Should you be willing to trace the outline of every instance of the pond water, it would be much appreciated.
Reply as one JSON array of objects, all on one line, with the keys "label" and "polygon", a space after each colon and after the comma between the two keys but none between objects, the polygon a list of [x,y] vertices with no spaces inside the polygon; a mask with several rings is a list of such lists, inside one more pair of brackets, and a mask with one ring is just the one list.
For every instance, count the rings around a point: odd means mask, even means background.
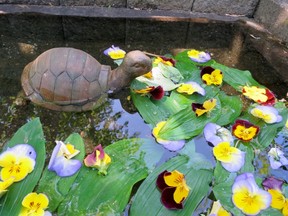
[{"label": "pond water", "polygon": [[[275,65],[271,65],[258,50],[253,41],[266,40],[265,34],[244,28],[241,23],[213,21],[209,22],[169,22],[145,20],[70,17],[31,15],[0,15],[1,32],[0,57],[0,143],[1,147],[11,138],[18,128],[34,117],[40,117],[43,127],[48,149],[48,159],[55,140],[63,140],[73,132],[80,133],[84,140],[88,153],[99,143],[106,146],[120,139],[137,137],[154,139],[151,135],[151,127],[145,123],[131,102],[127,98],[129,90],[125,89],[119,93],[110,97],[104,105],[96,110],[79,113],[67,113],[48,110],[37,106],[29,102],[22,105],[16,105],[15,100],[21,89],[20,76],[25,65],[34,60],[39,54],[53,47],[73,47],[86,51],[97,59],[100,63],[110,65],[115,68],[113,61],[103,54],[104,50],[112,45],[118,46],[127,51],[137,49],[160,55],[169,53],[174,54],[184,49],[195,49],[209,51],[213,58],[222,64],[239,69],[249,70],[257,81],[271,89],[279,99],[287,97],[287,85],[281,76],[284,72],[275,69]],[[201,137],[197,137],[196,150],[201,153],[205,154],[213,160],[210,146],[201,144],[207,142]],[[283,146],[288,144],[287,137],[281,136],[274,141]],[[259,159],[259,169],[261,169],[261,159]]]}]

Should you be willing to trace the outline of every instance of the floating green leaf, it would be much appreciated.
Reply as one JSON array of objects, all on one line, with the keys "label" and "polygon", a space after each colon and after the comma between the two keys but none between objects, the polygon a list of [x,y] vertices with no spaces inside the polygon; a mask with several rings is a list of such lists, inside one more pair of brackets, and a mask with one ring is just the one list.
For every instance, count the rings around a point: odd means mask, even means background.
[{"label": "floating green leaf", "polygon": [[250,72],[250,71],[245,70],[245,71],[232,68],[226,66],[219,63],[214,62],[211,64],[211,68],[212,67],[219,69],[223,72],[223,80],[226,82],[238,91],[241,91],[241,87],[244,86],[248,85],[251,86],[261,86],[252,76]]},{"label": "floating green leaf", "polygon": [[104,151],[111,157],[112,161],[108,169],[108,174],[104,176],[98,174],[97,170],[84,167],[81,170],[71,189],[66,197],[60,205],[58,209],[58,215],[103,215],[117,215],[122,213],[129,200],[133,186],[147,176],[163,158],[167,151],[150,139],[130,139],[128,140],[122,140],[106,147]]},{"label": "floating green leaf", "polygon": [[[48,196],[49,200],[49,203],[48,210],[52,212],[55,211],[60,203],[64,198],[67,194],[71,188],[79,172],[79,171],[75,174],[71,176],[67,177],[59,177],[55,172],[49,171],[47,167],[46,167],[40,180],[36,191],[39,193],[40,192],[44,193]],[[75,149],[79,150],[81,152],[73,158],[78,160],[83,161],[85,154],[85,148],[84,143],[82,138],[79,134],[75,133],[73,133],[63,142],[65,143],[69,143],[73,145],[74,145]]]},{"label": "floating green leaf", "polygon": [[[181,215],[192,215],[195,210],[200,202],[208,195],[209,191],[209,184],[212,179],[212,171],[204,169],[195,170],[192,164],[188,164],[189,158],[183,155],[171,159],[167,162],[161,166],[155,169],[155,171],[148,176],[141,185],[136,194],[132,203],[129,215],[133,216],[140,215],[158,216]],[[156,186],[156,180],[159,174],[165,170],[171,171],[175,170],[175,169],[184,174],[187,184],[190,188],[190,192],[187,198],[184,203],[184,209],[180,210],[168,210],[162,205],[160,200],[161,194]]]},{"label": "floating green leaf", "polygon": [[163,128],[160,130],[159,135],[160,138],[166,140],[176,140],[189,139],[201,133],[203,129],[208,122],[215,122],[219,117],[221,113],[221,106],[217,97],[215,97],[217,101],[217,104],[215,108],[210,112],[198,117],[196,116],[191,107],[187,107],[186,109],[182,110],[175,114],[170,116],[167,121]]},{"label": "floating green leaf", "polygon": [[216,122],[216,124],[223,126],[228,124],[234,122],[239,115],[241,114],[242,108],[242,104],[241,100],[239,96],[229,96],[225,94],[225,93],[221,91],[219,94],[219,98],[221,102],[221,118],[219,118]]},{"label": "floating green leaf", "polygon": [[45,141],[42,129],[42,126],[39,118],[35,118],[21,127],[15,134],[5,147],[5,148],[12,147],[18,144],[26,143],[32,146],[37,153],[36,162],[33,172],[29,174],[26,178],[19,182],[15,183],[9,187],[8,192],[1,198],[0,203],[0,215],[18,215],[20,211],[21,207],[21,202],[28,193],[32,192],[38,181],[41,175],[44,166],[46,154],[45,147]]}]

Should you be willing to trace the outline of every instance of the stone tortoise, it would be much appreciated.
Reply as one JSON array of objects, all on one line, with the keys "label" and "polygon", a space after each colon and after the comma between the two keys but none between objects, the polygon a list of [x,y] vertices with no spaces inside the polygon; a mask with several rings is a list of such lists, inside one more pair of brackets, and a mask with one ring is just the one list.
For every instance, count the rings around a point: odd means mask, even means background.
[{"label": "stone tortoise", "polygon": [[25,94],[33,103],[49,109],[60,111],[74,111],[79,112],[93,109],[101,105],[107,97],[108,91],[118,92],[121,88],[129,85],[133,79],[150,71],[152,67],[151,59],[142,52],[137,50],[132,51],[126,54],[121,65],[112,71],[110,66],[100,64],[97,60],[87,53],[78,49],[61,47],[50,49],[41,54],[24,68],[21,78],[22,86]]}]

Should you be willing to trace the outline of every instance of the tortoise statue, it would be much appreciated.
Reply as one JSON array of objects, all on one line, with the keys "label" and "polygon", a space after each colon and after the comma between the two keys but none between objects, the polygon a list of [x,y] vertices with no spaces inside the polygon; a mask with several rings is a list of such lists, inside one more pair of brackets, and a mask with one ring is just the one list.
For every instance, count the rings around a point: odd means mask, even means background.
[{"label": "tortoise statue", "polygon": [[61,47],[59,48],[53,48],[44,52],[24,68],[21,78],[22,87],[26,96],[34,103],[49,109],[60,111],[74,111],[78,112],[82,111],[91,110],[101,105],[105,100],[109,91],[117,92],[122,88],[129,85],[133,79],[150,71],[152,67],[151,59],[142,52],[137,50],[127,53],[121,65],[112,71],[110,66],[100,64],[97,60],[87,53],[78,49]]}]

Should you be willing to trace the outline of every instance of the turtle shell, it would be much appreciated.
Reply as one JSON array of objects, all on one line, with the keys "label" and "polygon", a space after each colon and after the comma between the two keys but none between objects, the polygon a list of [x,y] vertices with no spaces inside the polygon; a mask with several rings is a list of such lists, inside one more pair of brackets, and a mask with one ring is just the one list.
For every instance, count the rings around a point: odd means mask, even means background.
[{"label": "turtle shell", "polygon": [[81,111],[90,110],[102,104],[107,96],[108,87],[107,83],[111,70],[110,66],[102,65],[94,58],[86,52],[72,48],[53,48],[41,54],[32,62],[27,65],[24,69],[21,79],[22,86],[25,93],[31,101],[41,106],[51,109],[61,111]]}]

